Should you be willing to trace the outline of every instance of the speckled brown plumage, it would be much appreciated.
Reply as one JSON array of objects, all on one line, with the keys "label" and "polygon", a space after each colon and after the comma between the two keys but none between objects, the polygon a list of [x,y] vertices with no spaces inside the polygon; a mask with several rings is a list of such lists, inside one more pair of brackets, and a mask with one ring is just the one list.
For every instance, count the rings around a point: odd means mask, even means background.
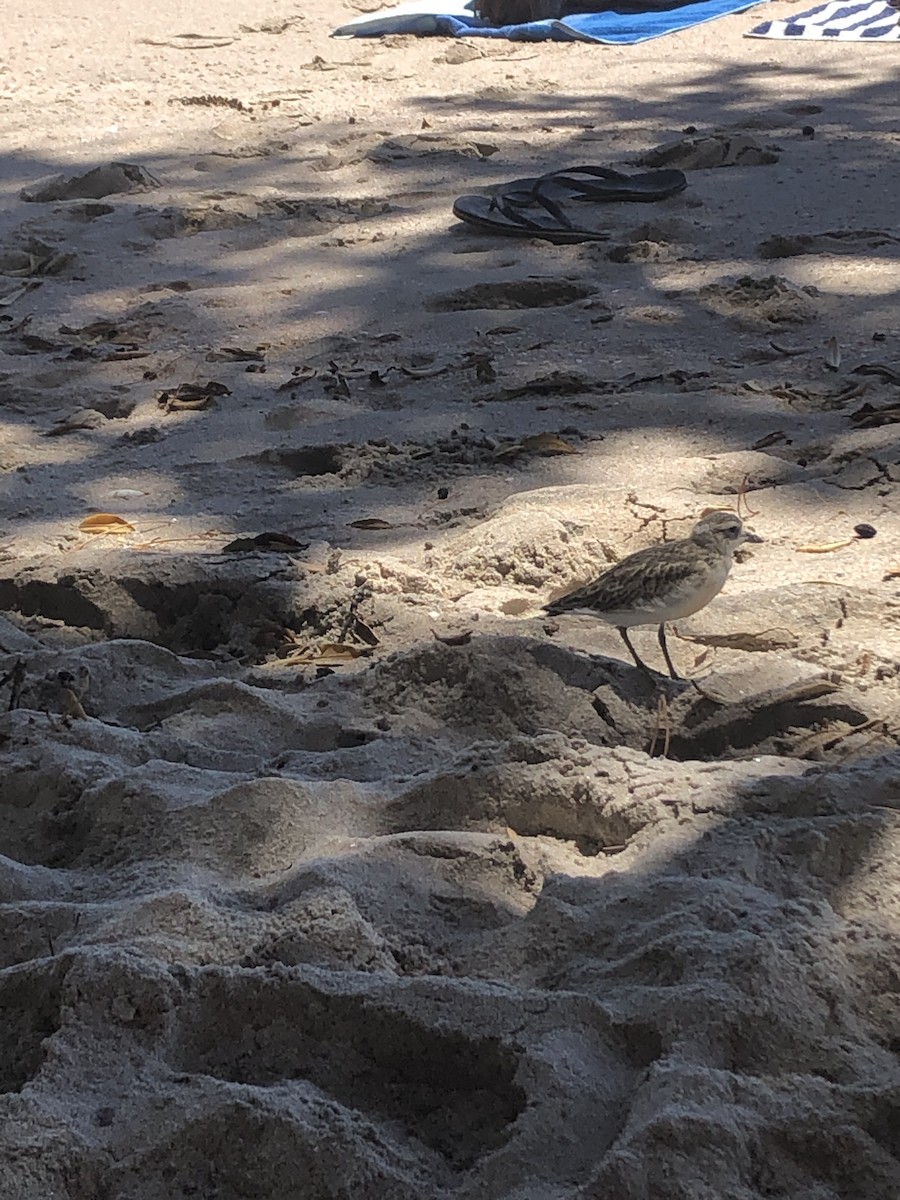
[{"label": "speckled brown plumage", "polygon": [[672,677],[678,678],[670,658],[665,639],[665,622],[688,616],[705,606],[722,589],[731,567],[734,549],[744,541],[761,541],[756,535],[743,529],[741,519],[735,513],[715,511],[700,520],[688,538],[646,548],[624,558],[595,580],[549,603],[544,610],[552,615],[583,613],[603,619],[617,628],[637,665],[649,674],[648,669],[635,652],[626,632],[632,626],[651,624],[659,626],[659,641]]}]

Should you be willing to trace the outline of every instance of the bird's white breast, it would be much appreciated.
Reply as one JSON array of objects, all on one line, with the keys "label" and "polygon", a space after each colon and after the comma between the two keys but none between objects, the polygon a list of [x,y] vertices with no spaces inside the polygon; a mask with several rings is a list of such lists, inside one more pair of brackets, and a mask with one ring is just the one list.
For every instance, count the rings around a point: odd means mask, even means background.
[{"label": "bird's white breast", "polygon": [[669,591],[660,593],[656,596],[644,595],[632,608],[616,611],[606,611],[598,615],[611,624],[627,628],[640,625],[661,624],[690,616],[706,606],[722,589],[729,573],[731,561],[730,556],[711,565],[701,578],[683,583]]}]

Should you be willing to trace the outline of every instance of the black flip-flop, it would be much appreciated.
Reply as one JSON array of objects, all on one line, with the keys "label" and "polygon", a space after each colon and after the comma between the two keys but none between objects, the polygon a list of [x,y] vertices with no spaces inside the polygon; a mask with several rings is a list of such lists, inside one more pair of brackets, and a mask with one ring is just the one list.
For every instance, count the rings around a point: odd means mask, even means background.
[{"label": "black flip-flop", "polygon": [[495,234],[532,237],[560,244],[607,240],[609,233],[572,222],[562,206],[571,201],[599,203],[618,201],[655,201],[675,194],[686,188],[687,178],[679,170],[660,170],[629,176],[608,168],[592,166],[578,166],[570,169],[512,181],[495,189],[491,197],[467,196],[457,198],[452,210],[459,219]]},{"label": "black flip-flop", "polygon": [[535,196],[530,194],[522,200],[504,194],[485,197],[472,195],[460,197],[453,203],[453,214],[461,220],[491,233],[509,236],[532,237],[560,244],[607,240],[610,235],[603,230],[593,230],[573,223],[560,206],[547,195]]},{"label": "black flip-flop", "polygon": [[528,190],[538,195],[549,186],[554,191],[567,190],[573,199],[594,202],[631,201],[650,202],[665,199],[685,189],[688,183],[684,172],[676,169],[654,170],[634,175],[627,175],[610,168],[590,165],[584,165],[548,173],[538,177],[514,181],[501,187],[501,191],[517,194]]}]

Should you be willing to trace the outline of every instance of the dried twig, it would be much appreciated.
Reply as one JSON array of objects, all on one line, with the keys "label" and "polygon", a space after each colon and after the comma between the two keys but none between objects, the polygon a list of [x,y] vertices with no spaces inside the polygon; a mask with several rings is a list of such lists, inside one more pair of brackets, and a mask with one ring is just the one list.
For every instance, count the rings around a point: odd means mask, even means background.
[{"label": "dried twig", "polygon": [[367,594],[364,589],[359,589],[351,599],[346,612],[339,635],[336,640],[339,643],[346,643],[348,637],[351,629],[358,622],[358,609],[361,603],[366,599]]},{"label": "dried twig", "polygon": [[650,757],[654,755],[661,735],[664,742],[660,757],[668,758],[671,740],[671,721],[667,698],[665,694],[661,693],[658,698],[656,718],[656,723],[649,750]]},{"label": "dried twig", "polygon": [[18,707],[26,678],[26,669],[24,660],[19,659],[10,670],[0,680],[0,688],[10,683],[10,694],[8,704],[8,711],[13,711]]},{"label": "dried twig", "polygon": [[[747,486],[749,480],[749,474],[745,474],[741,482],[739,489],[736,510],[739,516],[745,515],[749,518],[757,516],[760,510],[752,510],[746,498]],[[742,504],[746,513],[741,513]]]}]

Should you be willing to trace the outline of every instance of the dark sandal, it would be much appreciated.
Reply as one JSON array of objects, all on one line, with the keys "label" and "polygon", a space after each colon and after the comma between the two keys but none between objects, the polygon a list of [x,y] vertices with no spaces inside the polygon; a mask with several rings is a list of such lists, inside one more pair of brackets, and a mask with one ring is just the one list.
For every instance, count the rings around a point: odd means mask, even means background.
[{"label": "dark sandal", "polygon": [[[570,189],[573,199],[595,202],[630,201],[649,202],[667,198],[685,189],[687,185],[687,177],[678,169],[656,170],[630,176],[609,168],[594,166],[580,166],[546,174],[534,181],[534,189],[539,192],[546,186]],[[517,183],[506,185],[517,190]]]},{"label": "dark sandal", "polygon": [[539,176],[515,180],[497,187],[491,197],[463,196],[454,203],[453,212],[459,219],[494,233],[512,236],[530,236],[558,243],[607,240],[610,234],[572,222],[563,205],[573,201],[584,203],[604,203],[616,201],[653,201],[666,198],[683,190],[688,182],[682,172],[674,169],[653,171],[630,176],[609,168],[593,166],[580,166]]},{"label": "dark sandal", "polygon": [[539,196],[529,193],[509,194],[504,189],[503,193],[488,197],[470,195],[458,198],[453,205],[453,213],[458,219],[492,233],[508,236],[531,237],[560,244],[607,240],[610,235],[603,230],[594,230],[574,224],[567,216],[561,207],[545,194]]},{"label": "dark sandal", "polygon": [[518,201],[526,193],[535,196],[547,190],[565,194],[566,198],[594,202],[633,201],[657,201],[678,193],[688,185],[684,172],[675,169],[657,170],[629,176],[609,168],[590,166],[583,166],[548,173],[541,176],[515,180],[499,186],[496,193],[513,195]]}]

